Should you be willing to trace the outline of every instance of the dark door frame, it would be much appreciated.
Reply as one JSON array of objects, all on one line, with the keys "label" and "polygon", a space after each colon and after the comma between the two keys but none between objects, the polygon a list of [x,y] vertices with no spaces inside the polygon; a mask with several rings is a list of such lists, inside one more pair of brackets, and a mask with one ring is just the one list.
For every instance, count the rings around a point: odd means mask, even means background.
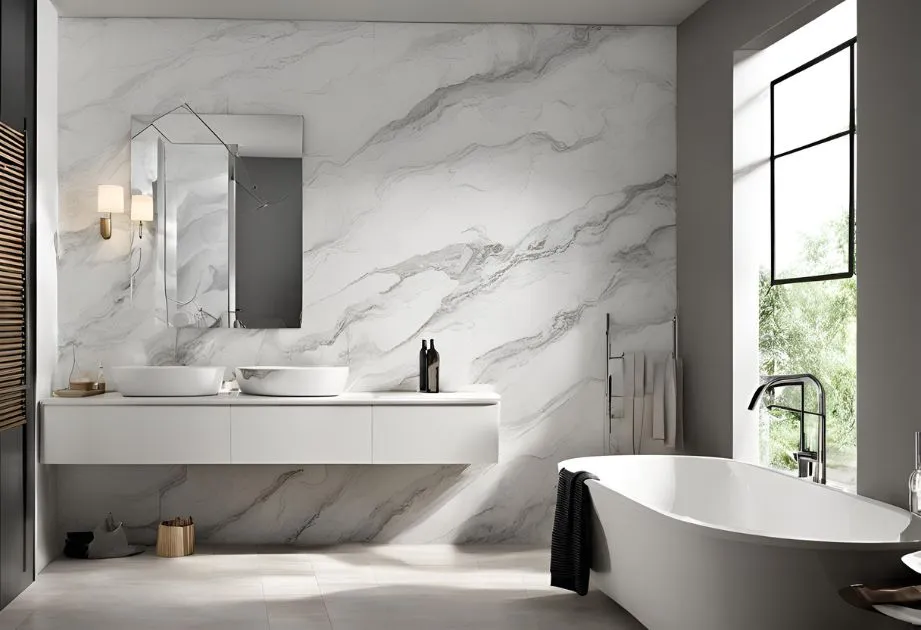
[{"label": "dark door frame", "polygon": [[[36,338],[36,214],[35,199],[36,177],[36,130],[37,0],[0,0],[0,120],[26,133],[26,175],[25,258],[26,278],[25,301],[26,375],[26,424],[0,434],[0,445],[11,451],[5,466],[0,461],[0,472],[13,478],[13,482],[0,484],[5,489],[16,488],[15,496],[0,496],[0,507],[8,516],[8,520],[0,520],[0,528],[15,519],[14,533],[0,531],[4,553],[0,555],[0,607],[5,606],[35,580],[35,519],[36,459],[38,434],[36,415]],[[13,546],[4,536],[22,536]]]}]

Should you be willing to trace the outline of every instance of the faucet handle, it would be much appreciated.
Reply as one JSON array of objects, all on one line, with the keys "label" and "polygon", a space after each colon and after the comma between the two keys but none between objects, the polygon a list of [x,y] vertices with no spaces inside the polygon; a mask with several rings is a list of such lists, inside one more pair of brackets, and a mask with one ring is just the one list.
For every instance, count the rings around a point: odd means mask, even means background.
[{"label": "faucet handle", "polygon": [[813,462],[818,462],[818,454],[813,451],[797,451],[792,453],[794,460],[798,461]]},{"label": "faucet handle", "polygon": [[818,453],[811,451],[797,451],[791,454],[798,464],[798,476],[801,478],[811,477],[814,473],[814,466],[818,465],[819,462]]}]

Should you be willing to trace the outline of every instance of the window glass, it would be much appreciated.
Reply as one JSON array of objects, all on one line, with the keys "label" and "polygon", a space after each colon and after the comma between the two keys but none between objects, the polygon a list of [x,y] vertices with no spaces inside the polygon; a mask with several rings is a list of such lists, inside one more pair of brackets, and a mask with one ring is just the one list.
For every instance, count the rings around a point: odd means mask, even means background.
[{"label": "window glass", "polygon": [[774,153],[779,154],[849,130],[851,101],[850,94],[851,82],[850,78],[851,66],[850,47],[791,77],[774,85]]},{"label": "window glass", "polygon": [[848,226],[851,200],[850,137],[845,136],[818,146],[779,158],[775,161],[774,224],[775,235],[774,258],[775,280],[843,273],[849,272]]}]

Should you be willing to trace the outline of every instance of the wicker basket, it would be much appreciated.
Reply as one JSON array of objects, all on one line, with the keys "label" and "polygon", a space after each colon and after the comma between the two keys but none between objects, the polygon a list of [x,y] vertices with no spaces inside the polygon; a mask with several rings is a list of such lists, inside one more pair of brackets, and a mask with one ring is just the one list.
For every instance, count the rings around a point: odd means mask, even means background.
[{"label": "wicker basket", "polygon": [[187,518],[178,518],[168,521],[164,521],[158,526],[157,545],[157,556],[170,558],[187,556],[194,553],[195,545],[195,529],[191,517]]}]

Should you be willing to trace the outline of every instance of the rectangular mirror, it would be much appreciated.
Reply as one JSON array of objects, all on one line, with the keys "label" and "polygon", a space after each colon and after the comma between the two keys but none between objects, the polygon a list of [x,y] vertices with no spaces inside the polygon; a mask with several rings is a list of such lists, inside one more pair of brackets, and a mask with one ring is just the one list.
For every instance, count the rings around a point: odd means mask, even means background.
[{"label": "rectangular mirror", "polygon": [[[175,327],[300,328],[302,307],[303,225],[302,192],[303,119],[299,116],[265,115],[198,115],[185,107],[161,117],[135,116],[132,120],[131,163],[132,206],[149,206],[138,198],[151,197],[155,213],[146,233],[151,234],[157,263],[156,317]],[[141,213],[133,213],[132,220],[145,219]],[[140,224],[138,235],[143,238],[145,227]]]}]

